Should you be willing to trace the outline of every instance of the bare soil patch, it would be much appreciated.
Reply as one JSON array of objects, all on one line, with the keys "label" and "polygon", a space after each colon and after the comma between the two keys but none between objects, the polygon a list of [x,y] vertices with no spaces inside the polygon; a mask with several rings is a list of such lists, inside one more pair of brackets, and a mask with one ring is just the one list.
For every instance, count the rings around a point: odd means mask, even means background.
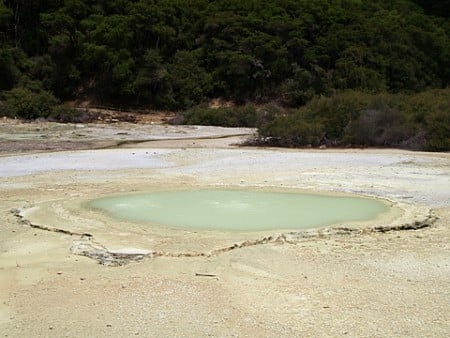
[{"label": "bare soil patch", "polygon": [[[244,148],[233,145],[253,130],[124,123],[73,125],[4,121],[0,125],[0,194],[0,333],[10,337],[41,336],[52,337],[109,336],[184,337],[188,336],[249,337],[348,336],[446,337],[450,331],[450,191],[450,155],[417,153],[395,150],[289,150]],[[81,201],[107,194],[155,189],[200,187],[233,186],[253,188],[321,190],[333,193],[355,193],[386,198],[404,211],[391,224],[419,220],[430,212],[437,217],[431,226],[413,230],[332,234],[327,232],[293,241],[269,241],[241,247],[210,256],[157,256],[116,267],[100,265],[93,259],[70,252],[74,243],[87,240],[78,234],[89,232],[98,243],[111,250],[135,249],[168,252],[201,252],[255,239],[253,234],[202,233],[147,229],[141,226],[117,222],[82,209]],[[27,214],[32,221],[48,227],[70,230],[73,234],[33,228],[10,211],[18,208],[32,210]],[[97,150],[65,151],[68,144]],[[51,149],[42,149],[43,138],[55,146]],[[114,149],[97,149],[106,145]]]}]

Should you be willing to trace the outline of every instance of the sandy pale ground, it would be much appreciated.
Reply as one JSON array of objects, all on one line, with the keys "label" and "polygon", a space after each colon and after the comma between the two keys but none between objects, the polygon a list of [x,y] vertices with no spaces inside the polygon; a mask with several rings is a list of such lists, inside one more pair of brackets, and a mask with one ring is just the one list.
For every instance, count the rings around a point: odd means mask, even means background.
[{"label": "sandy pale ground", "polygon": [[[450,154],[430,154],[391,150],[288,150],[233,147],[253,130],[128,124],[98,125],[21,124],[5,120],[0,128],[0,336],[17,337],[303,337],[449,337],[450,331]],[[367,224],[343,224],[323,230],[304,233],[271,232],[235,233],[180,231],[115,221],[106,216],[85,208],[85,201],[108,194],[143,191],[229,186],[254,189],[323,191],[329,193],[354,193],[386,199],[395,208],[392,213]],[[148,253],[148,257],[119,266],[99,264],[94,258],[79,255],[94,248],[104,252]],[[376,231],[415,224],[431,225],[415,230]],[[111,261],[124,263],[127,259]]]}]

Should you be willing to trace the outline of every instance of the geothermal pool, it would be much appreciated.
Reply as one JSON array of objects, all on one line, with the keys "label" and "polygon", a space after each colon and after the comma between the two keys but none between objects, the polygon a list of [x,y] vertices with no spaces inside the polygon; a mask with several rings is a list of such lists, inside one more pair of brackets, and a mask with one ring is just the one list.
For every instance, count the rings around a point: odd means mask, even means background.
[{"label": "geothermal pool", "polygon": [[196,190],[165,191],[106,197],[93,200],[89,202],[87,207],[104,212],[111,217],[120,221],[128,221],[148,224],[148,226],[166,226],[172,228],[188,230],[246,231],[254,231],[284,229],[303,229],[323,227],[342,222],[369,221],[388,211],[388,205],[378,200],[361,197],[338,196],[291,192],[276,192],[229,189],[200,189]]}]

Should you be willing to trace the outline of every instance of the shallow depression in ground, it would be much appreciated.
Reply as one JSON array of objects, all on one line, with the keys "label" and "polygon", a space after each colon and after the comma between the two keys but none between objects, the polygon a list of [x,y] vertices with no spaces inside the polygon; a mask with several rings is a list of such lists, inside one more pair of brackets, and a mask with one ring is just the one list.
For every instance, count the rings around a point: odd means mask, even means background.
[{"label": "shallow depression in ground", "polygon": [[379,200],[359,197],[339,196],[286,192],[257,191],[238,189],[193,189],[195,190],[166,191],[106,197],[91,201],[88,206],[94,209],[103,211],[115,219],[146,223],[150,226],[157,225],[194,230],[245,231],[254,231],[284,229],[307,229],[327,226],[341,222],[362,221],[370,220],[387,211],[388,207]]}]

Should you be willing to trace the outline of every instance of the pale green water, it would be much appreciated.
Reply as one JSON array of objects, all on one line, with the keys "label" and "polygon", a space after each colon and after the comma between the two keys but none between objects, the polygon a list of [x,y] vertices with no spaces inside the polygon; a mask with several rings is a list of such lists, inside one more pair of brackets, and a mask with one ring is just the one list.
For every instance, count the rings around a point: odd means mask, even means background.
[{"label": "pale green water", "polygon": [[274,229],[300,229],[321,227],[344,221],[361,221],[370,220],[388,210],[387,206],[379,201],[367,198],[310,194],[270,192],[244,190],[226,190],[204,189],[181,191],[145,193],[141,194],[107,197],[91,201],[89,207],[102,210],[116,219],[134,221],[167,226],[173,228],[231,231],[254,231]]}]

